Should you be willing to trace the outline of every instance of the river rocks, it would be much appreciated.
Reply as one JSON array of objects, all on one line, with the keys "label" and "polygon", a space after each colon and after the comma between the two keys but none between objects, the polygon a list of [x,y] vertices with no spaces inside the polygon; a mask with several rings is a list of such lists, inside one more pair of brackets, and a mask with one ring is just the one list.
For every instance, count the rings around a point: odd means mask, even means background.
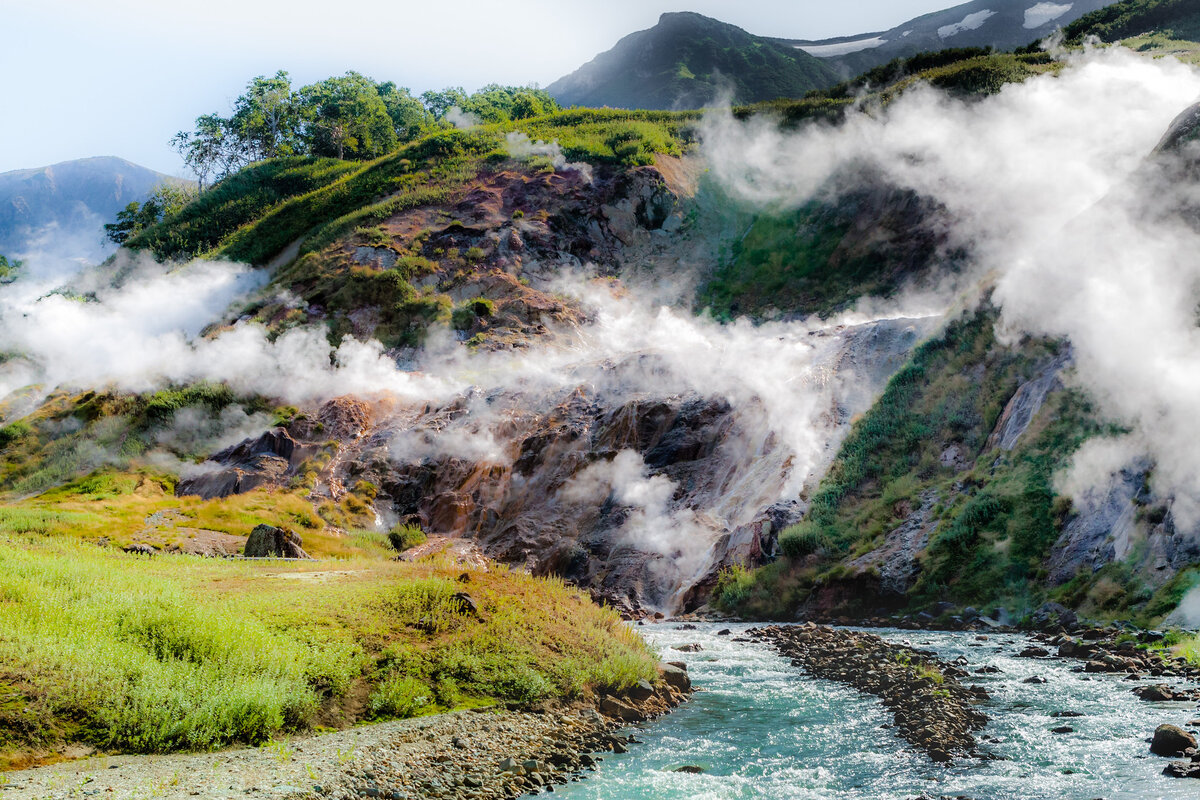
[{"label": "river rocks", "polygon": [[672,770],[675,772],[689,774],[702,774],[704,771],[702,767],[691,765],[685,765]]},{"label": "river rocks", "polygon": [[688,653],[698,652],[704,649],[699,643],[692,643],[671,647],[676,651]]},{"label": "river rocks", "polygon": [[1050,652],[1044,648],[1030,645],[1024,648],[1018,654],[1019,657],[1030,658],[1042,658],[1050,656]]},{"label": "river rocks", "polygon": [[[1153,702],[1169,701],[1177,699],[1174,691],[1167,684],[1155,684],[1136,688],[1131,691],[1140,699]],[[1182,697],[1178,699],[1186,699]]]},{"label": "river rocks", "polygon": [[1174,761],[1169,764],[1163,769],[1162,774],[1167,776],[1179,778],[1200,778],[1200,763],[1188,761]]},{"label": "river rocks", "polygon": [[936,761],[943,762],[974,752],[976,743],[973,734],[984,727],[989,718],[972,706],[977,700],[971,688],[960,684],[954,674],[960,671],[929,654],[904,646],[891,644],[872,634],[804,623],[800,626],[755,628],[749,634],[765,642],[814,677],[845,683],[861,691],[879,696],[893,714],[898,731],[904,739]]},{"label": "river rocks", "polygon": [[[1084,671],[1088,673],[1123,673],[1130,676],[1147,674],[1156,677],[1176,677],[1200,679],[1200,670],[1183,659],[1171,657],[1164,651],[1144,647],[1162,639],[1161,635],[1153,632],[1140,632],[1135,638],[1125,631],[1114,628],[1088,628],[1079,633],[1080,637],[1037,635],[1040,641],[1055,646],[1060,657],[1078,659],[1085,662]],[[1172,688],[1164,684],[1157,684],[1158,688],[1143,687],[1133,690],[1143,699],[1150,701],[1200,699],[1200,690],[1184,690]]]},{"label": "river rocks", "polygon": [[1182,755],[1189,748],[1195,748],[1197,743],[1196,738],[1191,734],[1172,724],[1164,724],[1158,726],[1155,730],[1150,749],[1153,754],[1168,757],[1174,757]]},{"label": "river rocks", "polygon": [[629,689],[627,693],[631,700],[638,702],[643,702],[648,700],[655,695],[655,687],[647,681],[641,680]]},{"label": "river rocks", "polygon": [[658,671],[661,678],[670,686],[681,692],[689,692],[691,688],[690,678],[687,672],[686,667],[682,662],[669,662],[658,665]]}]

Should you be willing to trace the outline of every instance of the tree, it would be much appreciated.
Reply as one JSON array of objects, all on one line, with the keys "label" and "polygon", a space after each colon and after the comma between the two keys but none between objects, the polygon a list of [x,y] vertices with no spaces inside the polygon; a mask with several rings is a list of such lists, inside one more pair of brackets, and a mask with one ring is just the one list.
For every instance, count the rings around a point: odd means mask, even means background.
[{"label": "tree", "polygon": [[192,132],[179,131],[169,142],[180,153],[188,167],[197,177],[200,190],[204,189],[212,175],[214,183],[242,164],[243,156],[235,151],[233,138],[228,135],[228,121],[214,113],[196,118],[196,130]]},{"label": "tree", "polygon": [[300,114],[287,71],[281,70],[272,78],[257,76],[248,83],[246,92],[235,101],[233,114],[224,127],[235,137],[234,147],[250,162],[274,157],[295,154],[299,145]]},{"label": "tree", "polygon": [[435,120],[442,120],[451,108],[456,107],[462,109],[469,98],[461,87],[451,87],[440,92],[426,91],[421,96],[421,100],[427,110]]},{"label": "tree", "polygon": [[397,137],[392,120],[374,82],[358,73],[351,71],[342,76],[330,78],[317,84],[304,87],[299,91],[300,111],[304,126],[304,141],[312,155],[335,156],[339,158],[369,158],[377,156],[396,148]]},{"label": "tree", "polygon": [[410,141],[420,135],[421,131],[433,121],[432,116],[417,98],[413,97],[407,88],[397,87],[394,82],[389,81],[378,85],[378,92],[392,121],[394,130],[399,141]]},{"label": "tree", "polygon": [[156,187],[144,203],[131,202],[123,210],[119,211],[115,222],[103,225],[108,239],[119,245],[123,245],[130,237],[176,214],[197,196],[198,190],[176,183],[163,183]]}]

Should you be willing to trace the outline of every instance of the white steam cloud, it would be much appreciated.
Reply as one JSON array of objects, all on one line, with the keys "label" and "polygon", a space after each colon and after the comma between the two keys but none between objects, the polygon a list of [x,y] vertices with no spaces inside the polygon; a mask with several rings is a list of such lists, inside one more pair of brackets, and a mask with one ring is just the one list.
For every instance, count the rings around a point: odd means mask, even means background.
[{"label": "white steam cloud", "polygon": [[506,135],[504,146],[509,156],[515,159],[524,160],[539,156],[549,159],[552,165],[556,171],[572,171],[579,172],[590,182],[592,178],[592,170],[589,164],[581,162],[568,162],[557,141],[547,143],[541,140],[531,140],[527,134],[514,130]]},{"label": "white steam cloud", "polygon": [[331,348],[321,327],[296,328],[271,341],[262,326],[243,322],[213,337],[199,336],[204,326],[221,318],[235,301],[243,301],[263,285],[267,274],[235,263],[199,261],[165,274],[159,266],[141,263],[126,276],[119,287],[103,286],[86,299],[65,293],[44,294],[44,284],[16,282],[0,294],[0,349],[22,354],[0,366],[0,397],[36,383],[48,390],[58,387],[99,388],[111,385],[126,391],[146,391],[167,384],[206,380],[226,383],[236,391],[282,398],[295,402],[313,401],[347,393],[374,394],[383,393],[427,399],[449,396],[453,388],[426,377],[401,371],[377,341],[361,342],[348,336],[336,350]]},{"label": "white steam cloud", "polygon": [[978,101],[957,100],[929,88],[915,88],[881,111],[853,114],[841,127],[813,126],[792,134],[761,120],[738,124],[727,114],[710,117],[703,139],[713,173],[738,196],[763,205],[797,206],[828,188],[840,170],[866,166],[895,184],[941,202],[955,219],[951,243],[968,247],[976,264],[974,276],[995,280],[994,300],[1002,309],[1000,332],[1013,339],[1022,333],[1068,338],[1074,346],[1077,379],[1093,395],[1105,416],[1132,429],[1128,438],[1085,449],[1070,486],[1113,468],[1125,456],[1149,455],[1156,465],[1155,489],[1194,501],[1200,493],[1200,341],[1196,314],[1200,276],[1200,237],[1166,209],[1196,190],[1168,170],[1159,178],[1146,161],[1174,117],[1200,96],[1200,74],[1175,60],[1143,58],[1119,47],[1074,56],[1062,74],[1039,76]]}]

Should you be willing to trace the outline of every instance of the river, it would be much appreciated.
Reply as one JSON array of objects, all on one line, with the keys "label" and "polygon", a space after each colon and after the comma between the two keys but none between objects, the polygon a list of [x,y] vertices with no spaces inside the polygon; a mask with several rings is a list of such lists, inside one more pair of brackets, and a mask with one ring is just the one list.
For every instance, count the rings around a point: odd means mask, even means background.
[{"label": "river", "polygon": [[[886,639],[932,650],[948,661],[965,655],[970,672],[985,664],[1000,668],[1001,674],[972,675],[970,682],[984,686],[993,697],[981,707],[992,719],[979,736],[991,760],[970,759],[942,768],[912,749],[888,728],[891,716],[876,699],[831,682],[812,680],[760,643],[732,641],[747,625],[698,624],[696,630],[680,630],[678,623],[662,623],[638,628],[666,659],[686,661],[697,691],[692,700],[678,711],[635,732],[643,744],[631,746],[629,754],[609,755],[585,780],[557,788],[555,795],[573,800],[738,800],[745,798],[790,800],[848,798],[868,800],[962,795],[978,800],[1055,800],[1193,798],[1200,792],[1200,782],[1160,775],[1168,760],[1150,755],[1147,740],[1159,723],[1184,724],[1197,715],[1193,703],[1147,703],[1129,692],[1137,683],[1117,677],[1073,672],[1081,662],[1016,658],[1027,639],[1006,633],[977,640],[977,634],[874,630]],[[680,653],[672,646],[700,643],[701,652]],[[673,771],[685,764],[704,768],[700,775]],[[1082,717],[1053,718],[1053,711],[1078,711]],[[1049,680],[1044,684],[1021,683],[1035,674]],[[1066,724],[1076,731],[1058,735],[1050,729]],[[717,630],[731,628],[735,635],[718,637]]]}]

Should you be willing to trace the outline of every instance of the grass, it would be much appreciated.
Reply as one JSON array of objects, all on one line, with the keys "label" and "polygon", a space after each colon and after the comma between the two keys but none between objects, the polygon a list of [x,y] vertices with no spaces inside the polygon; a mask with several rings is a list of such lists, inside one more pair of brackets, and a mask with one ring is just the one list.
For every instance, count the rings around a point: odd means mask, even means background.
[{"label": "grass", "polygon": [[[143,752],[207,749],[236,742],[267,743],[277,735],[326,723],[411,715],[485,703],[523,703],[578,696],[598,687],[622,687],[654,676],[655,657],[614,612],[601,609],[564,584],[498,568],[469,572],[469,584],[458,582],[463,568],[447,561],[409,564],[361,555],[342,562],[331,576],[329,563],[268,564],[181,557],[143,558],[80,542],[46,518],[34,522],[39,531],[14,532],[31,525],[6,521],[0,546],[0,719],[24,721],[0,737],[0,747],[11,766],[31,750],[77,740],[112,751]],[[478,617],[465,614],[455,594],[468,591],[480,609]],[[355,695],[370,699],[353,712]]]}]

